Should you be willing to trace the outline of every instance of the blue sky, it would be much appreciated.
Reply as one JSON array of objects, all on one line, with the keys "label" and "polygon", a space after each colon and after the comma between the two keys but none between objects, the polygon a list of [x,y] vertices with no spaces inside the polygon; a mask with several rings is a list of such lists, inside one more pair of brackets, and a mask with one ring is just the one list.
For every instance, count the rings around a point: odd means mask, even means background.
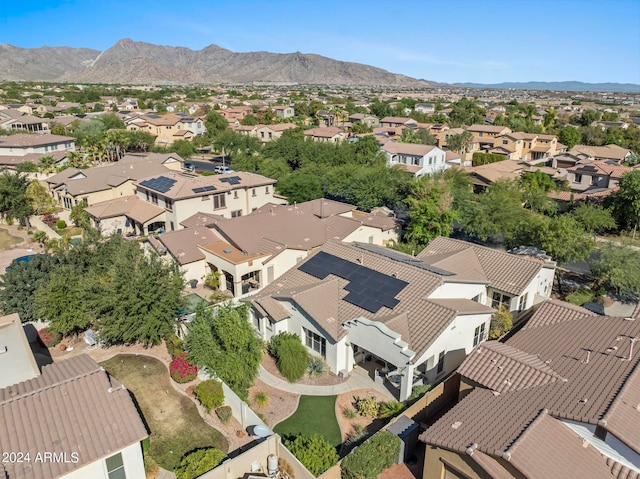
[{"label": "blue sky", "polygon": [[565,81],[640,83],[640,0],[480,0],[472,1],[454,0],[344,1],[270,0],[194,0],[190,1],[140,0],[0,0],[0,42],[22,47],[59,46],[86,47],[104,51],[121,38],[198,49],[213,44],[238,52],[255,51],[316,53],[340,60],[368,64],[413,77],[442,82]]}]

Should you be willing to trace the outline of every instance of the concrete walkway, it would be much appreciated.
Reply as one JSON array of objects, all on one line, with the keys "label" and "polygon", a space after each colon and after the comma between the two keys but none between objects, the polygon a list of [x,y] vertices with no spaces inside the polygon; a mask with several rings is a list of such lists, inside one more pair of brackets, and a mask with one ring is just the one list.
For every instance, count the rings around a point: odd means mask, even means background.
[{"label": "concrete walkway", "polygon": [[39,216],[34,215],[30,217],[29,221],[32,227],[36,228],[38,230],[44,231],[47,235],[49,239],[60,239],[61,237],[60,235],[42,221]]},{"label": "concrete walkway", "polygon": [[258,378],[268,385],[281,390],[296,394],[312,396],[328,396],[337,395],[360,389],[373,389],[390,400],[395,399],[384,385],[376,383],[368,377],[366,370],[358,367],[352,371],[348,379],[344,382],[339,384],[322,386],[318,385],[307,385],[294,383],[290,383],[271,374],[261,364]]},{"label": "concrete walkway", "polygon": [[176,479],[176,475],[174,473],[160,467],[158,475],[157,474],[156,479]]}]

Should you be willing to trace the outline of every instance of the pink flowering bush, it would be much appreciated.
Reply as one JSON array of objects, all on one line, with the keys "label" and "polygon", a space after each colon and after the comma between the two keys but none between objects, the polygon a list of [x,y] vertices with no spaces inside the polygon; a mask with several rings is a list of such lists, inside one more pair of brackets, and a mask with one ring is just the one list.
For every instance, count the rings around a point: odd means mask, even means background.
[{"label": "pink flowering bush", "polygon": [[48,328],[44,328],[38,331],[38,335],[41,342],[48,348],[54,347],[60,342],[62,338],[60,334]]},{"label": "pink flowering bush", "polygon": [[186,357],[187,353],[183,352],[174,358],[170,364],[170,374],[173,380],[179,383],[185,383],[193,380],[196,378],[198,370],[197,366],[189,362]]}]

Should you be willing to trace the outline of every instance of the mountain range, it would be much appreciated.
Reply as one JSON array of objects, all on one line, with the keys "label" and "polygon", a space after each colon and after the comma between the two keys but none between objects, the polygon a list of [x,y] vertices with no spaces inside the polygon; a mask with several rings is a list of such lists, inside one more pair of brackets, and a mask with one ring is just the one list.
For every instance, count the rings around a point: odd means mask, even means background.
[{"label": "mountain range", "polygon": [[207,84],[224,83],[277,82],[309,84],[364,85],[379,85],[417,87],[430,87],[434,83],[388,72],[382,69],[362,64],[339,61],[315,54],[254,52],[238,53],[212,45],[196,51],[182,47],[162,46],[124,38],[103,52],[91,49],[63,47],[22,48],[4,44],[0,45],[0,80],[25,81],[57,81],[87,83],[117,83],[124,84],[147,83],[203,83]]},{"label": "mountain range", "polygon": [[455,86],[474,88],[511,89],[545,91],[558,91],[579,92],[583,91],[606,92],[640,93],[640,85],[629,83],[588,83],[577,81],[547,82],[532,81],[530,82],[506,82],[494,84],[464,83],[457,83]]}]

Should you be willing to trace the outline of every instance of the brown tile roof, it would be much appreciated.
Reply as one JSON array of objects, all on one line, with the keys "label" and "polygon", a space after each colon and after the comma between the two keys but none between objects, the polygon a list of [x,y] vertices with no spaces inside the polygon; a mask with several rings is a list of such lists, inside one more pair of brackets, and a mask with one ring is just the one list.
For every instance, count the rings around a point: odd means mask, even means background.
[{"label": "brown tile roof", "polygon": [[[507,348],[499,346],[501,354],[506,357],[504,369],[520,375],[511,380],[513,387],[496,394],[490,388],[478,387],[471,392],[422,435],[423,440],[436,446],[462,452],[471,444],[477,443],[477,449],[498,458],[525,438],[528,426],[546,407],[550,416],[593,425],[599,425],[621,440],[636,453],[640,453],[640,412],[637,407],[640,402],[640,348],[636,347],[630,361],[631,338],[640,337],[640,322],[584,313],[579,308],[548,300],[535,313],[528,325],[506,341]],[[486,367],[490,353],[485,347],[476,349],[465,362],[464,368],[478,379],[485,379],[494,387],[501,380]],[[540,362],[566,381],[550,379],[542,373],[551,374]],[[565,460],[571,459],[571,446],[566,446]],[[540,376],[536,378],[534,369],[540,371]],[[521,366],[517,363],[524,363],[530,367]],[[563,477],[583,477],[577,475]]]},{"label": "brown tile roof", "polygon": [[199,212],[179,223],[186,228],[194,228],[200,226],[205,226],[210,227],[214,225],[218,222],[230,221],[228,219],[222,216],[209,213]]},{"label": "brown tile roof", "polygon": [[200,251],[199,246],[209,245],[221,240],[212,231],[205,227],[197,227],[164,233],[156,238],[168,249],[166,250],[182,265],[205,259],[205,255]]},{"label": "brown tile roof", "polygon": [[[416,256],[425,262],[459,274],[463,278],[467,277],[480,282],[485,276],[490,283],[490,287],[515,295],[521,294],[536,276],[542,267],[542,263],[533,259],[485,247],[446,237],[438,237],[430,242],[424,250]],[[445,257],[444,253],[448,254],[449,258]]]},{"label": "brown tile roof", "polygon": [[142,224],[143,224],[164,213],[164,209],[141,199],[134,195],[119,197],[115,199],[97,203],[85,208],[85,211],[95,218],[102,219],[120,216],[126,216]]},{"label": "brown tile roof", "polygon": [[[342,299],[349,293],[345,288],[350,282],[333,275],[321,280],[302,271],[297,267],[290,270],[278,279],[250,298],[251,302],[268,297],[278,300],[296,302],[299,298],[304,304],[304,308],[334,338],[340,337],[342,324],[359,317],[364,317],[374,321],[384,322],[390,327],[400,324],[398,332],[409,345],[410,349],[420,355],[435,340],[457,315],[456,310],[449,305],[445,306],[425,298],[443,282],[443,277],[423,269],[353,245],[328,240],[320,250],[353,263],[360,264],[389,276],[393,275],[409,284],[395,296],[399,303],[392,309],[384,306],[374,314]],[[310,260],[310,256],[301,265]],[[399,319],[403,314],[405,319]]]},{"label": "brown tile roof", "polygon": [[518,350],[506,344],[496,341],[486,341],[478,346],[471,361],[468,357],[458,370],[461,375],[494,391],[500,393],[533,387],[563,379],[538,357]]},{"label": "brown tile roof", "polygon": [[[156,160],[142,160],[134,162],[117,163],[110,165],[85,169],[69,168],[45,180],[55,188],[65,185],[68,193],[74,196],[107,190],[121,185],[129,181],[136,181],[154,175],[160,175],[171,172]],[[79,178],[73,179],[74,175]]]},{"label": "brown tile roof", "polygon": [[[239,172],[208,176],[198,176],[190,174],[184,174],[176,171],[166,170],[161,174],[148,175],[135,183],[137,189],[147,189],[140,184],[142,180],[156,178],[160,176],[171,179],[175,181],[168,191],[161,194],[175,200],[179,200],[196,197],[208,196],[238,189],[252,188],[262,186],[273,185],[277,181],[255,173]],[[239,184],[235,185],[231,185],[226,182],[222,182],[221,179],[234,176],[240,177]],[[217,189],[213,191],[194,192],[193,190],[205,186],[213,186]]]},{"label": "brown tile roof", "polygon": [[547,411],[543,409],[538,416],[527,428],[522,435],[509,449],[509,462],[528,478],[532,479],[563,478],[598,479],[610,477],[610,470],[599,451],[593,446],[584,442],[583,438],[557,420],[550,416]]},{"label": "brown tile roof", "polygon": [[281,321],[291,316],[290,315],[289,312],[282,306],[280,302],[270,297],[267,297],[257,300],[256,300],[254,304],[258,304],[268,316],[269,315],[274,321]]},{"label": "brown tile roof", "polygon": [[[216,237],[216,241],[199,246],[199,248],[233,264],[241,264],[262,258],[268,257],[268,254],[261,253],[247,254],[230,244],[221,240]],[[184,231],[190,231],[189,229]]]},{"label": "brown tile roof", "polygon": [[599,146],[575,145],[568,153],[575,156],[580,155],[598,159],[610,159],[618,161],[622,161],[631,151],[614,144],[609,144],[611,145]]},{"label": "brown tile roof", "polygon": [[309,129],[304,131],[304,135],[309,136],[323,138],[332,138],[340,134],[344,134],[343,130],[337,127],[321,127]]},{"label": "brown tile roof", "polygon": [[[84,354],[44,366],[41,376],[0,390],[0,451],[30,451],[32,461],[23,463],[4,464],[10,478],[47,479],[62,476],[80,467],[105,457],[127,446],[137,443],[148,436],[147,432],[128,391],[121,384],[111,377],[90,357]],[[36,453],[45,451],[70,453],[78,452],[79,463],[44,461],[35,461]]]},{"label": "brown tile roof", "polygon": [[482,132],[499,134],[506,130],[508,132],[512,131],[510,129],[504,126],[484,125],[474,124],[467,127],[467,131],[474,132]]},{"label": "brown tile roof", "polygon": [[417,124],[416,120],[411,119],[413,118],[403,117],[385,117],[380,120],[380,123],[386,123],[399,124],[403,125],[409,123],[413,123]]},{"label": "brown tile roof", "polygon": [[625,174],[634,170],[632,167],[625,166],[615,163],[611,164],[612,160],[596,160],[585,163],[580,162],[571,167],[567,168],[567,171],[593,176],[602,175],[606,175],[615,178],[620,178]]},{"label": "brown tile roof", "polygon": [[66,136],[47,134],[14,134],[16,135],[11,135],[0,137],[0,148],[7,148],[12,147],[17,148],[32,147],[63,143],[71,141],[71,142],[75,142],[75,138]]},{"label": "brown tile roof", "polygon": [[68,156],[70,152],[67,150],[58,150],[53,152],[41,153],[29,153],[25,155],[20,156],[12,155],[13,156],[5,155],[0,155],[0,165],[13,166],[22,163],[30,162],[33,163],[38,164],[40,159],[45,156],[50,156],[54,158],[55,162],[59,162]]}]

